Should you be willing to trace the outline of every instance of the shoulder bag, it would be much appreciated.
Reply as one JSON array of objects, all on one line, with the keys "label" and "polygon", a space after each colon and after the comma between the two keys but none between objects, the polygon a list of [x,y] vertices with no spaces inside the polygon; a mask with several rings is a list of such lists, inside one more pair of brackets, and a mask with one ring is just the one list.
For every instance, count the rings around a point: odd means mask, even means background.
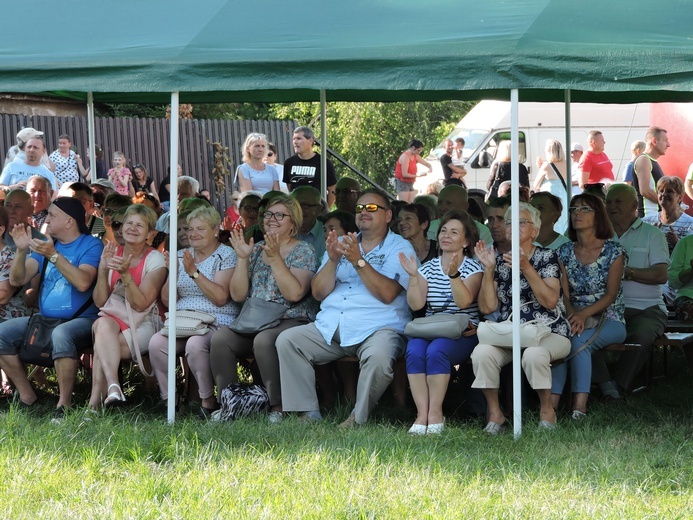
[{"label": "shoulder bag", "polygon": [[466,314],[457,314],[439,313],[424,317],[416,318],[410,322],[405,326],[404,333],[406,336],[425,339],[434,339],[439,338],[458,339],[467,328],[469,324],[469,316]]},{"label": "shoulder bag", "polygon": [[[513,330],[512,313],[509,319],[499,322],[486,321],[479,323],[477,334],[479,340],[479,344],[485,344],[503,348],[513,348]],[[532,320],[520,324],[520,344],[521,348],[536,346],[546,337],[551,334],[550,325],[558,320],[561,316],[560,311],[556,308],[558,316],[552,321],[547,324],[541,320]]]},{"label": "shoulder bag", "polygon": [[[193,310],[176,310],[175,334],[176,338],[186,338],[198,335],[206,335],[211,329],[209,328],[216,323],[216,316],[205,312]],[[165,315],[165,320],[164,325],[161,331],[161,335],[169,336],[171,326],[168,311]]]}]

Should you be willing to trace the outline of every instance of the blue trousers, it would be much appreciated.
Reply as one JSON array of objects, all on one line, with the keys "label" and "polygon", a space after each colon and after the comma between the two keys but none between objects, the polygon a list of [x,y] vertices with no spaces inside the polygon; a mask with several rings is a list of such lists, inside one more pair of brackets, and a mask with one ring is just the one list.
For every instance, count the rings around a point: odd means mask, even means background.
[{"label": "blue trousers", "polygon": [[[53,360],[64,358],[79,359],[78,352],[92,346],[92,325],[96,318],[88,318],[80,317],[63,323],[54,329],[51,337],[53,345]],[[0,324],[0,355],[17,355],[23,341],[28,325],[29,317],[22,317],[8,320]]]},{"label": "blue trousers", "polygon": [[[626,328],[623,323],[613,320],[606,320],[598,336],[591,344],[576,355],[567,362],[552,368],[552,384],[551,393],[560,395],[563,391],[567,376],[568,366],[570,367],[572,391],[576,393],[589,393],[590,389],[592,373],[592,352],[602,349],[610,344],[623,342],[626,337]],[[597,328],[586,329],[579,335],[573,335],[571,339],[571,353],[580,349],[594,334]]]},{"label": "blue trousers", "polygon": [[419,374],[423,373],[427,375],[450,374],[452,366],[461,364],[468,360],[474,348],[479,343],[476,334],[468,337],[463,336],[457,339],[439,338],[432,340],[428,340],[420,338],[413,338],[409,339],[406,350],[406,368],[408,374]]}]

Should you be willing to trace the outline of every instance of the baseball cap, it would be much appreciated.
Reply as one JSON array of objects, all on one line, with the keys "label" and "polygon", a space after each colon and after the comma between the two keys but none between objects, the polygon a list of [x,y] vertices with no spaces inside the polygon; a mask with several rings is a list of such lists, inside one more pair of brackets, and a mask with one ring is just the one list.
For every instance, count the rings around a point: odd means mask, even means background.
[{"label": "baseball cap", "polygon": [[574,151],[584,151],[583,146],[579,143],[573,143],[571,147],[571,152]]},{"label": "baseball cap", "polygon": [[76,221],[81,234],[90,234],[87,226],[85,222],[86,213],[82,204],[78,199],[70,197],[58,197],[52,203]]},{"label": "baseball cap", "polygon": [[23,142],[27,142],[31,139],[36,137],[40,137],[44,135],[44,132],[35,129],[30,127],[26,127],[19,131],[16,137]]},{"label": "baseball cap", "polygon": [[93,185],[98,185],[111,189],[112,191],[116,191],[116,188],[113,182],[107,179],[99,178],[90,184]]}]

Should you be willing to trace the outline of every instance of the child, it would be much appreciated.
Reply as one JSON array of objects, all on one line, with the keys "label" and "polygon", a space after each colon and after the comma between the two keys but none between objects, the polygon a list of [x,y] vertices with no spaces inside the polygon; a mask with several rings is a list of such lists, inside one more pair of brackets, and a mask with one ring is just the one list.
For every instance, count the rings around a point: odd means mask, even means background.
[{"label": "child", "polygon": [[125,167],[126,161],[124,154],[122,152],[116,151],[113,155],[112,163],[115,166],[108,171],[108,179],[112,181],[116,188],[117,193],[127,196],[130,196],[130,187],[133,176],[129,169]]}]

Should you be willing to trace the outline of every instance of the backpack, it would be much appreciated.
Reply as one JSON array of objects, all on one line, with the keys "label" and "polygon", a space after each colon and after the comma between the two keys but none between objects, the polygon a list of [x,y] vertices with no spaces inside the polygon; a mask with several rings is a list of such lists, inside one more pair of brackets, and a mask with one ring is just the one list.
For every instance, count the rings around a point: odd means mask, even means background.
[{"label": "backpack", "polygon": [[221,408],[212,414],[212,420],[219,421],[228,421],[237,419],[257,413],[266,412],[269,408],[269,397],[267,391],[263,386],[256,384],[232,383],[222,390],[219,401]]}]

